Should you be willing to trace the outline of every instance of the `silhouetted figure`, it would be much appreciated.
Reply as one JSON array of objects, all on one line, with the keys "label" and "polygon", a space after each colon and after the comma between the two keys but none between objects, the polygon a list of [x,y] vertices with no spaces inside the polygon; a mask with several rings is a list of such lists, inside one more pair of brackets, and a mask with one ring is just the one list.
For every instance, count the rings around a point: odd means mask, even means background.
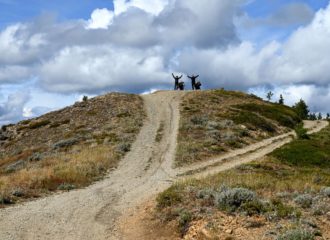
[{"label": "silhouetted figure", "polygon": [[179,78],[179,76],[176,76],[172,73],[173,78],[175,79],[175,83],[174,90],[178,90],[179,86],[179,81],[182,77],[182,74]]},{"label": "silhouetted figure", "polygon": [[197,89],[196,88],[195,86],[196,84],[196,80],[199,76],[200,75],[195,76],[197,75],[188,76],[190,75],[186,76],[191,79],[192,89],[193,90]]},{"label": "silhouetted figure", "polygon": [[197,90],[201,90],[201,85],[202,85],[200,81],[198,81],[195,85],[195,89]]},{"label": "silhouetted figure", "polygon": [[178,86],[181,91],[183,91],[185,86],[184,82],[179,82]]}]

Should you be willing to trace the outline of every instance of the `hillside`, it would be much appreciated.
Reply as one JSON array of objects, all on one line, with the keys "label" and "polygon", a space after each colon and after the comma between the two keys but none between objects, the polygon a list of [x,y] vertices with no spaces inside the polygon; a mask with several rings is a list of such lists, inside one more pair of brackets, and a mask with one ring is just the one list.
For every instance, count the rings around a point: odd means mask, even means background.
[{"label": "hillside", "polygon": [[143,123],[145,114],[142,99],[136,95],[112,93],[74,104],[61,110],[49,113],[38,118],[23,121],[15,125],[3,126],[0,132],[0,202],[13,202],[22,198],[34,197],[49,191],[60,189],[66,190],[87,185],[110,169],[116,167],[118,162],[130,148]]},{"label": "hillside", "polygon": [[[265,102],[256,97],[241,93],[221,90],[199,92],[163,91],[141,96],[121,94],[111,94],[84,102],[63,110],[68,112],[70,123],[64,122],[63,127],[69,126],[70,131],[62,131],[55,140],[51,140],[45,145],[41,139],[32,146],[44,145],[44,151],[38,150],[42,158],[33,160],[34,154],[25,149],[15,155],[9,143],[20,145],[15,139],[30,134],[29,138],[40,135],[46,136],[52,125],[68,118],[55,119],[56,115],[46,115],[28,122],[24,122],[5,128],[5,144],[10,154],[2,158],[0,183],[2,203],[9,203],[28,196],[41,196],[55,190],[69,190],[94,183],[87,187],[73,191],[68,191],[9,207],[0,210],[1,227],[0,239],[59,239],[99,240],[110,239],[174,239],[174,235],[188,236],[189,230],[196,229],[195,221],[205,213],[210,214],[215,212],[216,207],[201,208],[196,204],[194,183],[199,181],[190,178],[223,173],[241,165],[260,160],[273,151],[292,141],[295,134],[292,128],[299,120],[289,107]],[[74,123],[89,112],[93,106],[100,106],[101,111],[93,111],[84,122],[94,121],[86,127],[76,129]],[[323,121],[305,122],[310,131],[317,132],[326,127],[328,122]],[[202,189],[211,185],[213,177],[197,185]],[[28,159],[22,165],[18,157],[29,152]],[[65,132],[70,145],[62,144]],[[155,209],[155,196],[165,190],[157,199],[159,204]],[[235,174],[228,184],[231,188],[230,183],[240,179]],[[200,210],[201,215],[195,215],[195,211]],[[16,134],[20,131],[24,131],[24,135]],[[201,204],[208,204],[209,199]],[[213,150],[220,147],[221,151]],[[101,181],[93,182],[102,177]],[[181,212],[181,208],[187,211]],[[8,138],[10,132],[12,137]]]},{"label": "hillside", "polygon": [[302,239],[310,240],[315,239],[330,239],[330,126],[318,133],[314,134],[309,138],[297,139],[262,158],[236,167],[236,168],[203,178],[189,180],[175,184],[165,191],[158,195],[156,208],[150,214],[154,216],[149,226],[153,224],[164,229],[159,237],[166,239],[223,239],[277,239],[281,240]]},{"label": "hillside", "polygon": [[299,122],[301,121],[292,108],[282,105],[266,102],[255,96],[239,92],[219,90],[212,90],[200,92],[190,92],[183,97],[180,112],[181,119],[178,135],[178,144],[176,158],[176,166],[182,166],[207,160],[213,157],[218,156],[234,149],[242,148],[265,139],[279,135],[289,131]]}]

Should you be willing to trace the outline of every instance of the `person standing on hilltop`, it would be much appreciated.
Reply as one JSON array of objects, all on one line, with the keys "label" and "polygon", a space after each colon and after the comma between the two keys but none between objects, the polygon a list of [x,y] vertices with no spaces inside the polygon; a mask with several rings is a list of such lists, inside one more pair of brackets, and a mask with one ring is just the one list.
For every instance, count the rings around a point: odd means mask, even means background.
[{"label": "person standing on hilltop", "polygon": [[178,90],[179,88],[179,81],[182,77],[184,75],[179,76],[181,77],[177,76],[176,76],[172,73],[173,78],[175,79],[175,83],[174,90]]},{"label": "person standing on hilltop", "polygon": [[196,79],[200,76],[198,75],[193,75],[191,76],[187,75],[188,78],[191,79],[192,86],[192,90],[196,90]]}]

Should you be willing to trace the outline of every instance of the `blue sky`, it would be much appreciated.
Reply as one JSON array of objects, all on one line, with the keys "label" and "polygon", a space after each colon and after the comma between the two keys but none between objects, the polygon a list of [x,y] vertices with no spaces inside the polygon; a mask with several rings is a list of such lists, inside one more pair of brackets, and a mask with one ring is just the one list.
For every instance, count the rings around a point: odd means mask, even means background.
[{"label": "blue sky", "polygon": [[186,74],[199,73],[204,88],[225,88],[252,92],[263,97],[268,90],[275,91],[275,98],[282,94],[289,105],[302,98],[306,100],[313,111],[330,112],[328,105],[330,98],[330,78],[327,73],[330,66],[329,54],[330,50],[328,42],[329,36],[330,9],[329,0],[207,0],[67,0],[50,1],[39,0],[0,0],[0,125],[39,115],[43,113],[69,105],[80,99],[83,95],[94,96],[110,91],[118,91],[138,93],[146,92],[156,89],[172,89],[171,71]]},{"label": "blue sky", "polygon": [[12,23],[24,21],[28,21],[35,17],[47,12],[55,13],[58,17],[58,19],[64,21],[70,19],[88,19],[92,11],[97,8],[106,8],[113,9],[113,5],[112,1],[108,0],[59,0],[55,1],[45,0],[0,0],[0,26],[5,26]]},{"label": "blue sky", "polygon": [[270,14],[279,9],[285,5],[291,3],[295,3],[299,2],[307,4],[315,11],[319,10],[319,9],[327,6],[328,2],[328,0],[306,0],[302,1],[294,0],[255,0],[246,5],[245,9],[248,11],[251,16],[256,17],[265,17]]}]

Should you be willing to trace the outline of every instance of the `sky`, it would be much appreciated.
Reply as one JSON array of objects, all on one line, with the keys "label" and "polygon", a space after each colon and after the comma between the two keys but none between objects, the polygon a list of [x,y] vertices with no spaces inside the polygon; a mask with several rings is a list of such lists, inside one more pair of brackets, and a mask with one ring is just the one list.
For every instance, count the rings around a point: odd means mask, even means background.
[{"label": "sky", "polygon": [[[79,100],[85,95],[92,97],[111,91],[135,93],[144,93],[160,89],[173,89],[172,71],[176,74],[199,74],[203,89],[220,88],[249,92],[265,98],[267,91],[274,91],[274,102],[282,93],[286,104],[291,105],[303,98],[312,112],[330,113],[330,75],[328,71],[330,67],[330,4],[329,0],[151,0],[59,0],[55,1],[35,0],[0,0],[0,125],[12,123],[70,105]],[[184,81],[189,82],[185,76]]]}]

